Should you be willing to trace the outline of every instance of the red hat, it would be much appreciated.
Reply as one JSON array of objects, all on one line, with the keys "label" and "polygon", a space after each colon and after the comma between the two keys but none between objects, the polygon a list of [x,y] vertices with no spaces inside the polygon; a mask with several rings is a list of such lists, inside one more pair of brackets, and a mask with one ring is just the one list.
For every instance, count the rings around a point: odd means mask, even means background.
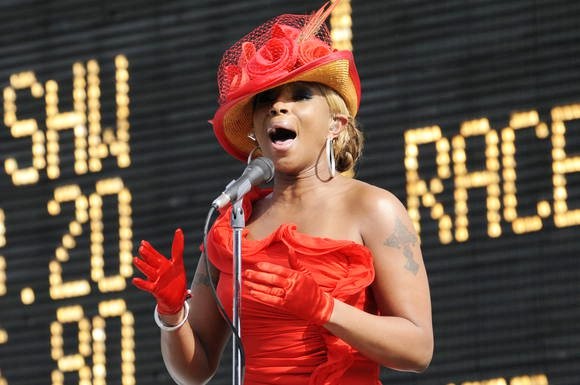
[{"label": "red hat", "polygon": [[234,157],[245,161],[250,153],[255,147],[255,143],[247,135],[252,131],[253,97],[260,92],[288,83],[300,81],[320,83],[332,88],[343,98],[352,117],[356,115],[360,102],[360,82],[352,52],[332,50],[330,35],[325,23],[326,19],[338,1],[331,4],[327,3],[313,15],[297,15],[285,14],[270,20],[256,28],[237,42],[224,53],[218,70],[219,106],[212,120],[215,135],[223,148]]}]

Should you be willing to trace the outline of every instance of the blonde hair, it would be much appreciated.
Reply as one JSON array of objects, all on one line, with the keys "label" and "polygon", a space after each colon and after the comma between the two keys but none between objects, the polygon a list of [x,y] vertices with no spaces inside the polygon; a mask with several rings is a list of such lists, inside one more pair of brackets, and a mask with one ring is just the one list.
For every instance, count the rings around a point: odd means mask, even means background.
[{"label": "blonde hair", "polygon": [[336,164],[336,170],[342,173],[350,174],[354,174],[354,168],[362,153],[364,142],[364,135],[358,126],[358,122],[354,118],[350,116],[348,109],[344,100],[336,91],[322,84],[316,83],[321,93],[325,98],[330,108],[331,115],[337,114],[346,115],[348,119],[345,129],[341,130],[338,136],[334,141],[333,145],[334,149]]}]

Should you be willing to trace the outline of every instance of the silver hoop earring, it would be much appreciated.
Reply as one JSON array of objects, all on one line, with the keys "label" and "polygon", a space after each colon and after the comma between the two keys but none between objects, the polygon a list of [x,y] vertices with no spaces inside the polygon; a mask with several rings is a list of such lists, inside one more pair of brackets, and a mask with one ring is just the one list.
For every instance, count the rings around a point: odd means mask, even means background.
[{"label": "silver hoop earring", "polygon": [[251,160],[252,161],[254,153],[261,148],[257,145],[251,150],[252,151],[248,154],[247,163],[248,164],[250,164]]},{"label": "silver hoop earring", "polygon": [[333,145],[333,139],[331,138],[327,138],[326,143],[326,153],[328,166],[331,177],[334,177],[336,173],[336,164]]}]

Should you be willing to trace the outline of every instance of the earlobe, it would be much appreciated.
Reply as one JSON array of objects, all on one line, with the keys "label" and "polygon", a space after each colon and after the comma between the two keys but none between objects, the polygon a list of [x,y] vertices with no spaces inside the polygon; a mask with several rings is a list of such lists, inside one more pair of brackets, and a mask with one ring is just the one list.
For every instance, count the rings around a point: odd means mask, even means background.
[{"label": "earlobe", "polygon": [[337,125],[333,123],[329,128],[329,133],[328,131],[327,139],[332,140],[339,136],[340,130]]},{"label": "earlobe", "polygon": [[331,136],[329,137],[333,138],[337,137],[342,130],[345,129],[347,122],[348,124],[348,120],[347,116],[340,114],[338,114],[333,116],[331,125],[329,129]]}]

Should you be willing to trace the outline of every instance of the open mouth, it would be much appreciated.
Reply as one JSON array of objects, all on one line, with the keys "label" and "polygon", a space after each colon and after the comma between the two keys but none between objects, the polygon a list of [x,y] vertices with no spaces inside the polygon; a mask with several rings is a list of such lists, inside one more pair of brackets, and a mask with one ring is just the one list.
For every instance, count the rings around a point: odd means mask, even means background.
[{"label": "open mouth", "polygon": [[296,133],[293,131],[288,129],[277,127],[279,128],[274,128],[269,131],[269,136],[272,143],[282,143],[296,138]]}]

